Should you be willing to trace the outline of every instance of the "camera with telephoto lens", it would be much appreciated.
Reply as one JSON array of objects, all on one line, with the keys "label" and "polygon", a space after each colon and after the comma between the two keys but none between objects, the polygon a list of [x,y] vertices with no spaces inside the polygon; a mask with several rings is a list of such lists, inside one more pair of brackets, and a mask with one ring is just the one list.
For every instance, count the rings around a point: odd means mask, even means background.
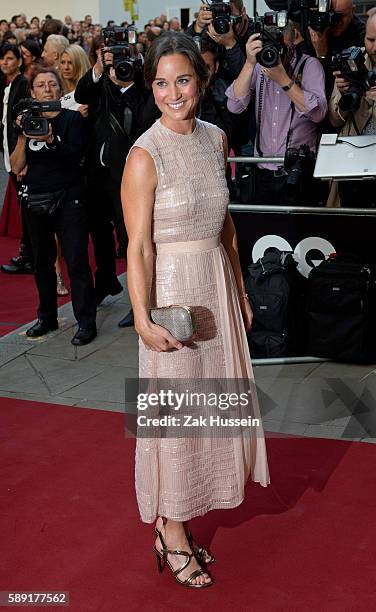
[{"label": "camera with telephoto lens", "polygon": [[[116,78],[120,81],[125,82],[133,81],[136,72],[142,69],[142,61],[139,57],[134,57],[134,52],[132,46],[136,44],[137,40],[136,30],[131,27],[126,28],[114,26],[116,27],[102,29],[103,44],[102,49],[102,61],[106,72],[108,73],[113,66]],[[113,55],[113,61],[111,65],[106,64],[104,58],[104,50],[105,46],[107,51]]]},{"label": "camera with telephoto lens", "polygon": [[13,108],[16,115],[21,115],[21,123],[18,129],[28,136],[39,137],[47,136],[49,133],[49,122],[48,118],[42,116],[42,113],[47,112],[59,112],[61,109],[61,104],[60,100],[48,101],[38,101],[33,98],[27,98],[19,101]]},{"label": "camera with telephoto lens", "polygon": [[298,148],[290,147],[286,150],[284,161],[284,168],[287,174],[286,184],[291,190],[301,188],[307,180],[313,176],[313,174],[315,163],[315,154],[310,149],[308,145],[302,145]]},{"label": "camera with telephoto lens", "polygon": [[226,0],[225,2],[210,2],[208,8],[212,13],[213,19],[212,24],[214,29],[216,33],[221,35],[226,34],[230,31],[232,23],[234,25],[242,21],[242,16],[232,16],[231,11],[230,0]]},{"label": "camera with telephoto lens", "polygon": [[369,70],[365,64],[365,59],[364,54],[361,48],[353,46],[333,56],[331,66],[333,71],[338,71],[344,79],[351,83],[347,92],[343,93],[339,103],[339,108],[343,111],[349,111],[353,112],[359,109],[362,98],[365,92],[376,85],[376,71]]},{"label": "camera with telephoto lens", "polygon": [[260,39],[263,44],[263,48],[256,55],[256,59],[258,63],[265,67],[270,68],[277,65],[284,48],[283,31],[287,24],[287,11],[272,11],[264,13],[264,16],[256,16],[254,23],[254,33],[260,33]]}]

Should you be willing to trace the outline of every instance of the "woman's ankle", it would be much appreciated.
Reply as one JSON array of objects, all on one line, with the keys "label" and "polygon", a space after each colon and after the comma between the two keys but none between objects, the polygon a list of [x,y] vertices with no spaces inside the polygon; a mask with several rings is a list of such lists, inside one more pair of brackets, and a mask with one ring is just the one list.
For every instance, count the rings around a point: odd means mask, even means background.
[{"label": "woman's ankle", "polygon": [[158,530],[164,533],[165,538],[172,540],[178,540],[182,542],[186,542],[186,534],[183,522],[174,521],[170,519],[166,519],[165,517],[158,517],[156,524]]}]

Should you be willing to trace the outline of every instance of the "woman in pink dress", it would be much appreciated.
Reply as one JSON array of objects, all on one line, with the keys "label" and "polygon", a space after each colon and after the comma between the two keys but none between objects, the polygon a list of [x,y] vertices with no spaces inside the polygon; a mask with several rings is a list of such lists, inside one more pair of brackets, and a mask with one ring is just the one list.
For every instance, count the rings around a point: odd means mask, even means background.
[{"label": "woman in pink dress", "polygon": [[[208,379],[253,379],[246,334],[251,325],[252,313],[242,278],[233,223],[227,209],[229,200],[225,174],[227,155],[226,137],[220,129],[195,117],[199,99],[208,79],[207,68],[193,40],[184,34],[167,32],[154,41],[145,59],[145,79],[152,87],[156,103],[162,114],[161,118],[137,140],[128,157],[122,183],[122,201],[129,240],[128,253],[128,284],[139,341],[139,376],[146,379],[183,379],[193,381]],[[215,559],[196,544],[186,522],[215,508],[235,508],[243,501],[245,484],[249,476],[264,487],[270,482],[261,423],[256,433],[229,437],[197,436],[193,438],[138,437],[136,453],[136,490],[141,519],[149,524],[156,521],[154,550],[160,571],[167,564],[178,583],[199,589],[212,585],[214,581],[205,567]],[[181,343],[165,329],[151,322],[149,308],[167,306],[172,304],[190,305],[196,311],[197,331],[193,342]],[[252,416],[260,418],[256,393],[252,393]]]}]

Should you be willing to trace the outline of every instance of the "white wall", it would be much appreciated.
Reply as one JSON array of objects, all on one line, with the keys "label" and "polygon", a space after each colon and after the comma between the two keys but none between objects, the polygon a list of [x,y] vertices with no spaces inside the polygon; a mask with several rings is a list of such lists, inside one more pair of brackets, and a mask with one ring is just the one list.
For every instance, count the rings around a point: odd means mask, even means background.
[{"label": "white wall", "polygon": [[175,17],[180,18],[180,9],[187,8],[191,9],[192,17],[193,19],[193,13],[197,11],[197,7],[201,4],[200,0],[140,0],[139,4],[140,16],[139,23],[140,27],[147,23],[149,19],[158,16],[163,13],[167,15],[168,19]]},{"label": "white wall", "polygon": [[[46,14],[51,14],[53,18],[63,19],[67,15],[71,15],[74,20],[81,20],[87,14],[91,14],[95,23],[99,21],[99,4],[98,0],[63,0],[34,0],[31,2],[28,0],[12,0],[7,2],[0,1],[0,18],[10,19],[14,14],[25,13],[29,20],[34,16],[44,18]],[[113,0],[109,0],[110,5]]]},{"label": "white wall", "polygon": [[125,11],[124,6],[123,0],[97,0],[99,7],[99,21],[102,25],[106,25],[107,21],[114,20],[118,25],[124,21],[130,21],[130,13]]},{"label": "white wall", "polygon": [[[74,20],[80,20],[87,14],[92,14],[93,22],[105,24],[109,19],[113,19],[118,23],[130,19],[130,14],[124,11],[124,0],[62,0],[35,0],[31,3],[27,0],[12,0],[12,2],[7,2],[5,11],[5,3],[1,2],[0,11],[0,18],[10,19],[13,15],[23,12],[30,18],[35,15],[43,19],[46,14],[50,14],[56,18],[63,19],[65,15],[71,15]],[[150,19],[163,13],[167,14],[169,19],[175,16],[180,17],[180,9],[189,8],[191,12],[191,19],[200,5],[200,0],[139,0],[139,20],[137,24],[140,28]],[[257,9],[260,15],[268,9],[263,0],[257,0]],[[247,0],[245,4],[249,15],[253,13],[253,4],[252,0]]]},{"label": "white wall", "polygon": [[[193,18],[193,13],[197,11],[202,1],[198,0],[139,0],[139,11],[140,15],[139,26],[143,26],[150,19],[162,13],[167,14],[169,18],[176,16],[180,17],[180,9],[185,8],[191,8],[191,18]],[[261,14],[268,10],[268,8],[263,0],[257,0],[257,9],[259,14]],[[246,0],[244,3],[247,9],[248,15],[253,15],[253,0]],[[111,4],[111,0],[108,3]]]}]

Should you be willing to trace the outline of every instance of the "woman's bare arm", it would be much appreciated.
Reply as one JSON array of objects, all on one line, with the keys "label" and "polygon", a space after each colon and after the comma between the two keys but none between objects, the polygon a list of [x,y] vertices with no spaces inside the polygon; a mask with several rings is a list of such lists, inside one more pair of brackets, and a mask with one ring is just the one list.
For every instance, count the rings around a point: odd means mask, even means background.
[{"label": "woman's bare arm", "polygon": [[150,296],[153,278],[154,260],[154,252],[152,240],[152,220],[157,182],[157,176],[153,158],[144,150],[137,147],[130,152],[124,171],[121,188],[121,196],[125,222],[128,235],[127,266],[129,292],[134,313],[135,325],[136,330],[147,347],[157,351],[165,351],[184,346],[163,328],[152,323],[150,319]]},{"label": "woman's bare arm", "polygon": [[236,231],[229,211],[227,211],[225,221],[222,230],[221,239],[222,243],[225,248],[231,263],[237,285],[239,296],[245,295],[245,288],[239,259],[237,242]]},{"label": "woman's bare arm", "polygon": [[[227,211],[221,234],[221,241],[228,255],[235,278],[236,283],[245,326],[247,332],[250,328],[252,319],[252,311],[247,297],[239,259],[236,231],[229,211]],[[227,163],[228,151],[227,140],[225,136],[223,140],[225,166]]]}]

